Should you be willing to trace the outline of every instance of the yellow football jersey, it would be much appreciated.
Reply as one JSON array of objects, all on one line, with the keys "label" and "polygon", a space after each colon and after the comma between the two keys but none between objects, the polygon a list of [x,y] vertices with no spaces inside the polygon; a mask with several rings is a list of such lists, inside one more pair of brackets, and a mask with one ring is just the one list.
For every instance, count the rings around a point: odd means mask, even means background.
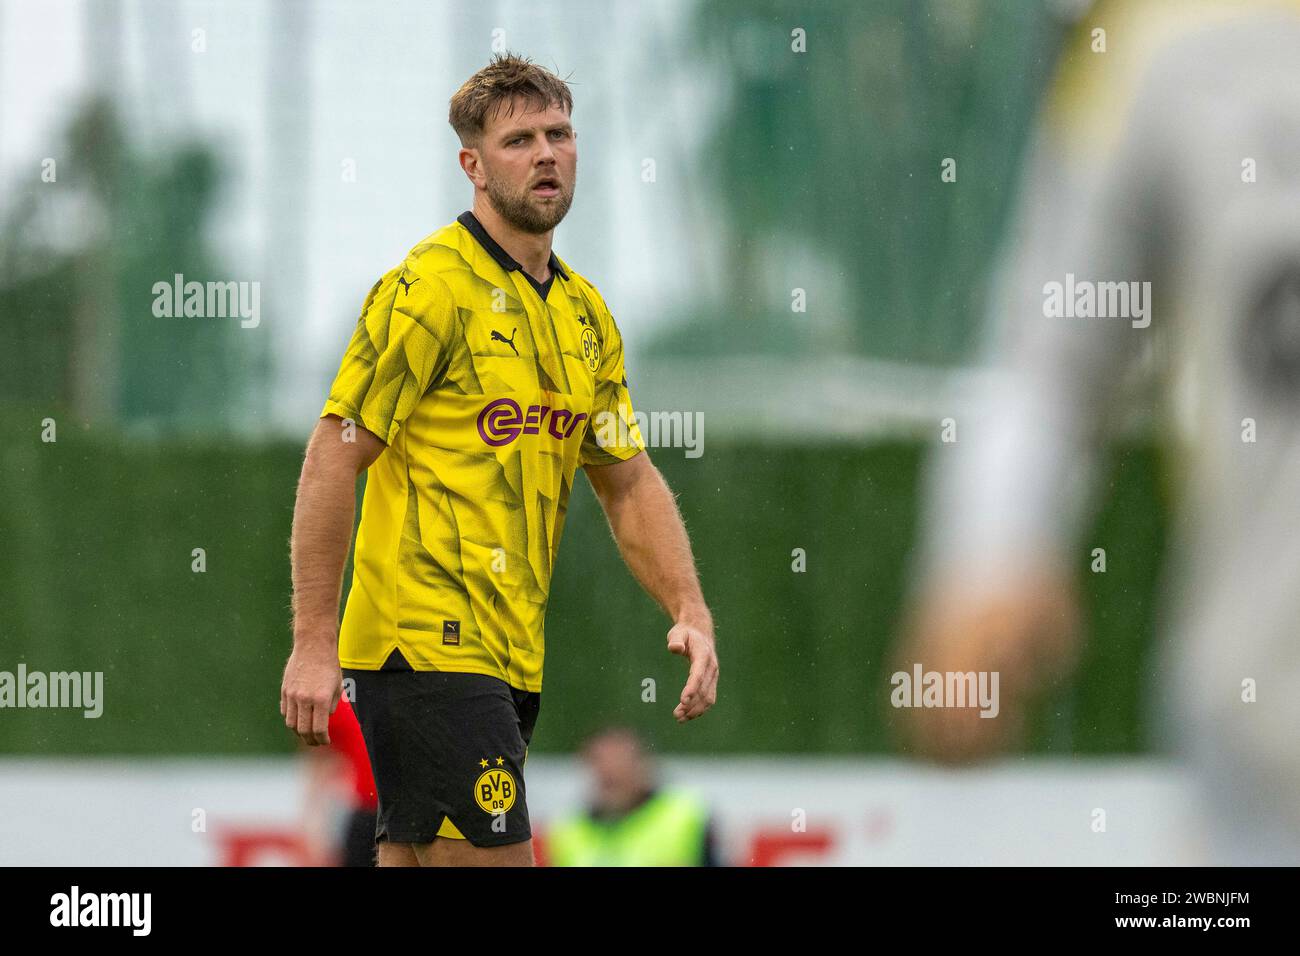
[{"label": "yellow football jersey", "polygon": [[595,287],[552,254],[548,284],[535,283],[469,212],[425,239],[371,289],[322,413],[353,421],[388,444],[368,472],[355,551],[353,580],[340,632],[339,653],[342,667],[374,670],[398,647],[414,669],[491,674],[524,691],[541,692],[545,607],[576,467],[625,461],[644,449],[627,388],[621,339],[612,316]]}]

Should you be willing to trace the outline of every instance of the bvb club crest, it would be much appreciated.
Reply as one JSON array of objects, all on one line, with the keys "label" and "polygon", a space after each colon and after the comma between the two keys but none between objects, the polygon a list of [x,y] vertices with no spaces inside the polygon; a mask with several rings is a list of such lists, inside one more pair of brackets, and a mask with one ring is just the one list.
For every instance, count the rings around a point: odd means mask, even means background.
[{"label": "bvb club crest", "polygon": [[581,337],[583,356],[590,370],[594,372],[598,369],[600,358],[600,344],[594,331],[589,327],[584,327]]},{"label": "bvb club crest", "polygon": [[490,814],[499,814],[510,810],[515,801],[517,789],[515,781],[511,773],[502,766],[496,766],[483,771],[475,783],[475,799],[481,809]]}]

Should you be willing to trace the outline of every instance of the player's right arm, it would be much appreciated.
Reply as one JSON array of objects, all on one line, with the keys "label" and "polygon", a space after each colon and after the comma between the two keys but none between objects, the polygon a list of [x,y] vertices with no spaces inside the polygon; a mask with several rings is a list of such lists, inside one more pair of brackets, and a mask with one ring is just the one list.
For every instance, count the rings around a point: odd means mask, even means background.
[{"label": "player's right arm", "polygon": [[457,330],[456,305],[448,287],[437,275],[420,273],[408,263],[389,272],[371,289],[308,447],[299,485],[291,539],[294,647],[282,683],[281,710],[287,726],[309,745],[328,744],[328,720],[341,694],[342,682],[338,653],[339,605],[342,577],[354,525],[356,480],[396,437],[404,421],[447,367],[447,343]]},{"label": "player's right arm", "polygon": [[359,426],[345,430],[344,421],[332,413],[320,419],[309,441],[298,488],[291,535],[291,566],[293,590],[293,649],[284,673],[281,695],[281,711],[287,726],[309,745],[328,744],[327,724],[341,694],[341,672],[338,656],[338,611],[342,578],[355,519],[355,487],[357,478],[386,447],[379,438]]}]

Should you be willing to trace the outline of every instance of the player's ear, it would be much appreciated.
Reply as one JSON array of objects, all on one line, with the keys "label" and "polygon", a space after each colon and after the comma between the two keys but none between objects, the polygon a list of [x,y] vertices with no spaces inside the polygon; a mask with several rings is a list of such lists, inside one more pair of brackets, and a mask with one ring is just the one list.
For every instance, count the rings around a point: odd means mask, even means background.
[{"label": "player's ear", "polygon": [[483,185],[480,181],[483,177],[481,160],[477,149],[462,147],[458,153],[458,160],[467,177],[477,186]]}]

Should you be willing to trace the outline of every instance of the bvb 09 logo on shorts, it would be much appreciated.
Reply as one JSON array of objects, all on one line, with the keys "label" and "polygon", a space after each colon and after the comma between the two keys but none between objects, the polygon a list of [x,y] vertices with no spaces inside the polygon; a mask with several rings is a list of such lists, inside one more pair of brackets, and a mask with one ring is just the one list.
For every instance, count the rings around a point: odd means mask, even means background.
[{"label": "bvb 09 logo on shorts", "polygon": [[475,785],[475,798],[481,809],[490,814],[496,814],[508,811],[515,803],[516,786],[512,775],[506,769],[496,768],[482,772]]}]

